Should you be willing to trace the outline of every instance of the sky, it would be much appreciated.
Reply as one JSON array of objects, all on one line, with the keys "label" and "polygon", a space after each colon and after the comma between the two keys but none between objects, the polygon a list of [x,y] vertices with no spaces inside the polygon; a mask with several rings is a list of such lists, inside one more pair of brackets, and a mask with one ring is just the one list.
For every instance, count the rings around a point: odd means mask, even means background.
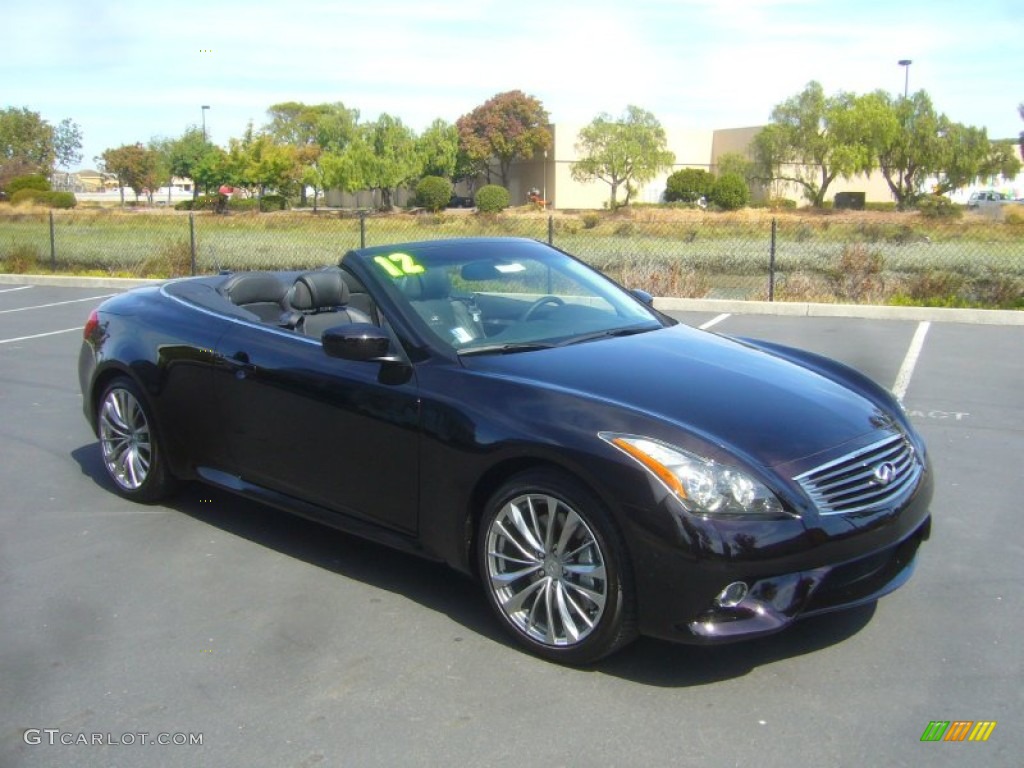
[{"label": "sky", "polygon": [[498,0],[285,0],[174,0],[159,3],[123,0],[0,0],[0,107],[28,107],[54,125],[69,117],[83,130],[83,168],[106,148],[178,135],[205,119],[209,137],[221,146],[243,133],[249,120],[261,128],[269,105],[285,101],[342,102],[368,122],[387,112],[420,132],[438,117],[452,123],[497,93],[517,89],[540,99],[554,123],[587,123],[600,113],[619,115],[631,104],[652,112],[665,127],[709,130],[768,123],[773,107],[817,79],[829,94],[841,91],[902,93],[906,74],[911,92],[926,89],[937,109],[957,121],[987,129],[990,138],[1015,138],[1024,128],[1017,106],[1024,101],[1024,11],[1019,0]]}]

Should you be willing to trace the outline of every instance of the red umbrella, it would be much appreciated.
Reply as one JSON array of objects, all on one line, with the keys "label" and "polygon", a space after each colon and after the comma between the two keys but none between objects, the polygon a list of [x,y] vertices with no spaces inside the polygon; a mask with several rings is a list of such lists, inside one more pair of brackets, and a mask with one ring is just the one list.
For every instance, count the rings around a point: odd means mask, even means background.
[{"label": "red umbrella", "polygon": [[224,195],[230,195],[234,193],[234,189],[228,185],[222,185],[219,189],[219,194]]}]

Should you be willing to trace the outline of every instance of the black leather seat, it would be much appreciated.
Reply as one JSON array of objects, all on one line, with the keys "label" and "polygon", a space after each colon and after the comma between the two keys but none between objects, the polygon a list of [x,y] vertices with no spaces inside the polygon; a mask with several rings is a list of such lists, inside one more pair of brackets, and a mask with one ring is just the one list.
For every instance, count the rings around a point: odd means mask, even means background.
[{"label": "black leather seat", "polygon": [[309,336],[319,338],[324,330],[331,327],[351,323],[372,323],[369,315],[349,305],[350,296],[349,289],[340,272],[335,270],[305,273],[297,278],[287,297],[287,303],[291,309],[298,313],[294,325],[295,329]]},{"label": "black leather seat", "polygon": [[436,334],[449,344],[460,345],[484,335],[480,322],[471,309],[468,298],[462,299],[452,296],[450,279],[445,269],[429,269],[420,274],[407,277],[402,289],[409,300],[410,304]]},{"label": "black leather seat", "polygon": [[232,303],[257,315],[261,321],[277,323],[282,314],[286,309],[285,302],[288,286],[272,274],[257,272],[242,272],[231,275],[220,288],[221,293],[227,297]]}]

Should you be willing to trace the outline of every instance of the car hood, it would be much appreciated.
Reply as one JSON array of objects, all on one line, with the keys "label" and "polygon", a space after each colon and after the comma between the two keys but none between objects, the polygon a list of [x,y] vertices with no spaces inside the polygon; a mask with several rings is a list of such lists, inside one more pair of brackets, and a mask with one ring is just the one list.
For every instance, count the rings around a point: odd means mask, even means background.
[{"label": "car hood", "polygon": [[538,351],[465,357],[462,365],[480,373],[514,379],[533,387],[548,388],[633,410],[686,429],[716,444],[742,452],[750,459],[768,467],[790,462],[837,447],[891,424],[891,419],[876,403],[831,378],[734,339],[680,325],[622,338],[610,338]]}]

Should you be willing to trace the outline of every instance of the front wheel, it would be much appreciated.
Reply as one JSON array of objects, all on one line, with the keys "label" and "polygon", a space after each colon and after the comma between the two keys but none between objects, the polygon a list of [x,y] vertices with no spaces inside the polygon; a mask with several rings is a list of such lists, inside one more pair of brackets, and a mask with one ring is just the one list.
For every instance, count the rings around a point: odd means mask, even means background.
[{"label": "front wheel", "polygon": [[121,377],[111,382],[104,391],[99,404],[97,416],[98,432],[105,470],[121,495],[134,501],[151,502],[168,495],[173,488],[174,481],[166,466],[151,415],[137,386],[129,378]]},{"label": "front wheel", "polygon": [[549,470],[532,470],[513,477],[492,496],[481,519],[478,543],[480,572],[490,604],[516,640],[536,654],[565,664],[592,663],[628,643],[636,634],[635,607],[627,561],[621,539],[606,509],[590,491],[568,475]]}]

